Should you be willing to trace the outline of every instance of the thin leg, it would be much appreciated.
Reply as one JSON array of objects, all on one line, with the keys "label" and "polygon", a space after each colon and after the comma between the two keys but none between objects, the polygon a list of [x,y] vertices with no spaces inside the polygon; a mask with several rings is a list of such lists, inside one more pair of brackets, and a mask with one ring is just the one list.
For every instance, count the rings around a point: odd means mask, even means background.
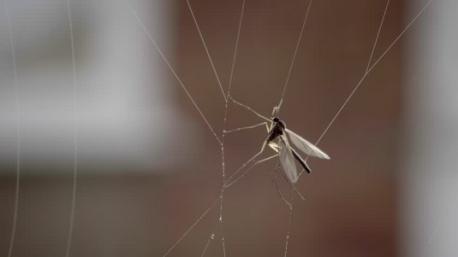
[{"label": "thin leg", "polygon": [[257,112],[252,108],[238,101],[231,96],[229,96],[229,99],[234,103],[246,109],[262,119],[266,121],[271,122],[271,119],[268,118],[261,114]]},{"label": "thin leg", "polygon": [[273,117],[278,117],[278,115],[280,111],[281,106],[283,101],[283,99],[280,99],[280,101],[278,105],[273,107],[272,114]]},{"label": "thin leg", "polygon": [[[257,165],[270,160],[274,158],[278,157],[278,154],[274,154],[276,155],[273,155],[263,159],[257,161],[251,166],[247,169],[238,177],[234,179],[228,183],[226,185],[227,188],[233,185],[239,181],[241,179],[247,175],[249,171]],[[236,175],[235,172],[233,175]],[[232,178],[234,176],[231,176],[231,177]],[[240,169],[239,172],[241,171]]]},{"label": "thin leg", "polygon": [[293,185],[292,186],[292,187],[295,192],[300,198],[301,200],[305,201],[305,198],[299,190]]},{"label": "thin leg", "polygon": [[242,127],[234,129],[224,130],[223,129],[223,133],[227,134],[240,131],[255,128],[266,125],[267,127],[267,122],[263,122],[249,126]]},{"label": "thin leg", "polygon": [[255,165],[265,162],[272,159],[276,157],[278,157],[278,153],[276,154],[275,154],[260,160],[255,163]]},{"label": "thin leg", "polygon": [[242,166],[237,169],[228,179],[229,183],[225,183],[225,185],[224,185],[226,188],[231,186],[237,179],[234,181],[230,181],[234,179],[232,178],[234,177],[240,172],[249,164],[253,161],[260,155],[262,154],[267,144],[266,140],[264,140],[263,144],[259,152],[257,153],[249,159],[249,160],[242,164]]},{"label": "thin leg", "polygon": [[[266,129],[268,133],[270,132],[271,128],[267,122],[265,124]],[[271,122],[270,124],[272,124]]]},{"label": "thin leg", "polygon": [[272,178],[273,185],[274,184],[278,194],[279,194],[280,197],[290,210],[291,208],[292,210],[292,204],[287,200],[286,199],[283,195],[280,189],[276,179],[277,177],[277,172],[276,174],[274,170]]},{"label": "thin leg", "polygon": [[297,188],[296,188],[294,184],[293,184],[288,180],[283,172],[279,172],[281,173],[281,177],[284,179],[287,184],[291,186],[291,187],[295,192],[301,199],[301,200],[305,200],[305,198],[300,191],[299,192]]},{"label": "thin leg", "polygon": [[[241,179],[247,175],[249,171],[257,165],[270,160],[279,156],[276,154],[257,161],[254,164],[247,169],[239,176],[233,179],[229,179],[229,182],[225,184],[225,187],[228,188],[232,186],[236,183]],[[229,177],[231,178],[235,177],[236,173],[234,173],[233,176]],[[237,173],[238,173],[242,170],[240,168]]]}]

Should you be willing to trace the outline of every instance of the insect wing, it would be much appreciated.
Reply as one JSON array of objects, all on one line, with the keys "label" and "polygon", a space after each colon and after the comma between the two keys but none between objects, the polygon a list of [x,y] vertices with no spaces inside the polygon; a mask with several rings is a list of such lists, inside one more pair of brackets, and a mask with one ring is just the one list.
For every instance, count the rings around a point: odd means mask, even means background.
[{"label": "insect wing", "polygon": [[292,148],[290,148],[291,151],[293,155],[296,160],[302,167],[307,173],[311,173],[311,169],[310,168],[307,164],[305,160],[303,160],[303,158]]},{"label": "insect wing", "polygon": [[297,169],[295,164],[295,160],[291,152],[291,150],[288,142],[286,137],[282,136],[281,140],[279,140],[279,147],[280,145],[279,154],[280,161],[282,165],[282,166],[287,177],[291,183],[296,183],[298,179]]},{"label": "insect wing", "polygon": [[330,159],[330,157],[325,153],[317,147],[289,129],[285,129],[288,135],[291,140],[292,144],[306,154],[310,156],[317,157],[323,159]]}]

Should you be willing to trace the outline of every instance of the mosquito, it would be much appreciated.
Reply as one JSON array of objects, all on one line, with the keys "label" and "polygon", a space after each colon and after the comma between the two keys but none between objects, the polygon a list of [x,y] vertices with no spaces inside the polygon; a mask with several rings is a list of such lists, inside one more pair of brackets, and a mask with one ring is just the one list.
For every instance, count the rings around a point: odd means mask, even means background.
[{"label": "mosquito", "polygon": [[234,103],[243,107],[266,121],[254,125],[225,131],[225,133],[230,133],[234,132],[258,127],[265,126],[268,132],[259,152],[252,157],[237,170],[234,173],[227,185],[230,186],[243,176],[244,174],[235,179],[231,179],[264,152],[267,146],[273,150],[276,154],[261,160],[255,162],[251,167],[271,159],[278,157],[284,172],[287,178],[291,184],[295,184],[298,180],[299,176],[296,161],[307,173],[311,173],[311,169],[304,158],[299,154],[298,150],[307,156],[330,160],[330,157],[325,152],[299,135],[287,128],[285,122],[278,117],[279,106],[274,107],[272,114],[272,118],[268,118],[260,114],[248,106],[243,104],[232,98],[231,99]]}]

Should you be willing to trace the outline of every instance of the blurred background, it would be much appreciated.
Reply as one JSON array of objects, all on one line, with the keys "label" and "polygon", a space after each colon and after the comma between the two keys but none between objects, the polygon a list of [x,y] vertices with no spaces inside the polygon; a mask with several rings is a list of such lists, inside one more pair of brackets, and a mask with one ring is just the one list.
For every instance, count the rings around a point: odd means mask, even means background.
[{"label": "blurred background", "polygon": [[[14,214],[18,146],[20,141],[20,184],[16,234],[11,256],[65,256],[72,200],[74,134],[78,140],[78,173],[75,216],[70,256],[162,256],[218,197],[221,183],[221,164],[220,147],[176,80],[163,62],[130,8],[134,9],[148,32],[156,41],[217,133],[223,129],[224,101],[185,1],[111,1],[71,0],[76,60],[77,92],[73,91],[72,57],[66,2],[61,0],[6,0],[1,7],[0,30],[0,254],[8,256]],[[454,201],[458,180],[454,160],[458,152],[458,119],[457,88],[458,35],[455,28],[458,2],[451,0],[391,0],[373,59],[377,60],[427,4],[432,3],[372,71],[320,143],[320,147],[333,158],[329,161],[310,159],[313,174],[301,177],[296,187],[307,199],[302,201],[296,197],[287,256],[458,256],[458,226],[454,219],[458,214],[458,206]],[[342,103],[364,74],[387,0],[353,1],[314,0],[282,108],[281,117],[291,129],[313,142],[318,138]],[[278,102],[308,2],[300,0],[248,0],[240,37],[239,49],[231,95],[267,116]],[[258,166],[225,193],[224,214],[224,234],[228,256],[283,256],[289,212],[272,181],[276,160]],[[190,0],[223,85],[227,87],[242,1]],[[217,208],[213,208],[167,256],[200,256],[209,241],[206,256],[222,256],[217,218]],[[266,134],[263,127],[227,135],[225,141],[227,173],[231,174],[259,149]],[[230,106],[227,129],[259,123],[257,117],[236,106]],[[15,49],[17,80],[12,59],[11,38]],[[277,182],[284,193],[288,187],[281,179]],[[216,239],[207,241],[213,232]]]}]

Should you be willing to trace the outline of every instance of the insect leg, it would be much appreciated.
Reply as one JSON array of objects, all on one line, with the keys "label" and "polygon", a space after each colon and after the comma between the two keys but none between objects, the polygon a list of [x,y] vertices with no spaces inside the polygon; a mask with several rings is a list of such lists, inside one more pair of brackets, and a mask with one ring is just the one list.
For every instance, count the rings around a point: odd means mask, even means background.
[{"label": "insect leg", "polygon": [[292,204],[287,200],[286,199],[282,193],[277,182],[277,174],[274,169],[272,176],[272,181],[280,197],[290,210],[292,208]]},{"label": "insect leg", "polygon": [[[238,173],[242,171],[245,167],[253,161],[260,155],[262,154],[267,144],[267,142],[268,141],[264,140],[261,148],[259,151],[244,163],[228,178],[228,181],[232,181],[228,184],[230,185],[233,184],[233,177],[237,176]],[[225,183],[225,187],[227,187],[228,183]]]},{"label": "insect leg", "polygon": [[226,188],[230,187],[236,183],[241,179],[247,175],[249,171],[257,165],[270,160],[274,158],[278,157],[278,154],[274,154],[276,155],[273,155],[257,161],[243,172],[242,174],[237,177],[235,177],[236,175],[242,171],[242,169],[240,168],[235,172],[231,176],[228,180],[230,181],[224,185]]},{"label": "insect leg", "polygon": [[305,200],[305,198],[302,194],[296,187],[293,183],[292,185],[291,183],[287,178],[283,172],[279,172],[281,176],[286,183],[292,187],[292,188],[299,197],[300,198],[302,199],[300,200]]},{"label": "insect leg", "polygon": [[235,104],[240,106],[251,112],[260,118],[266,121],[271,122],[271,120],[265,116],[256,111],[252,108],[247,105],[244,104],[238,101],[231,96],[229,94],[229,99]]},{"label": "insect leg", "polygon": [[271,126],[272,126],[274,125],[269,126],[269,125],[266,121],[265,126],[267,130],[267,132],[270,132],[271,128]]},{"label": "insect leg", "polygon": [[266,125],[267,127],[267,122],[263,122],[249,126],[242,127],[233,129],[225,130],[224,129],[223,133],[227,134],[240,131],[250,129],[255,128]]}]

